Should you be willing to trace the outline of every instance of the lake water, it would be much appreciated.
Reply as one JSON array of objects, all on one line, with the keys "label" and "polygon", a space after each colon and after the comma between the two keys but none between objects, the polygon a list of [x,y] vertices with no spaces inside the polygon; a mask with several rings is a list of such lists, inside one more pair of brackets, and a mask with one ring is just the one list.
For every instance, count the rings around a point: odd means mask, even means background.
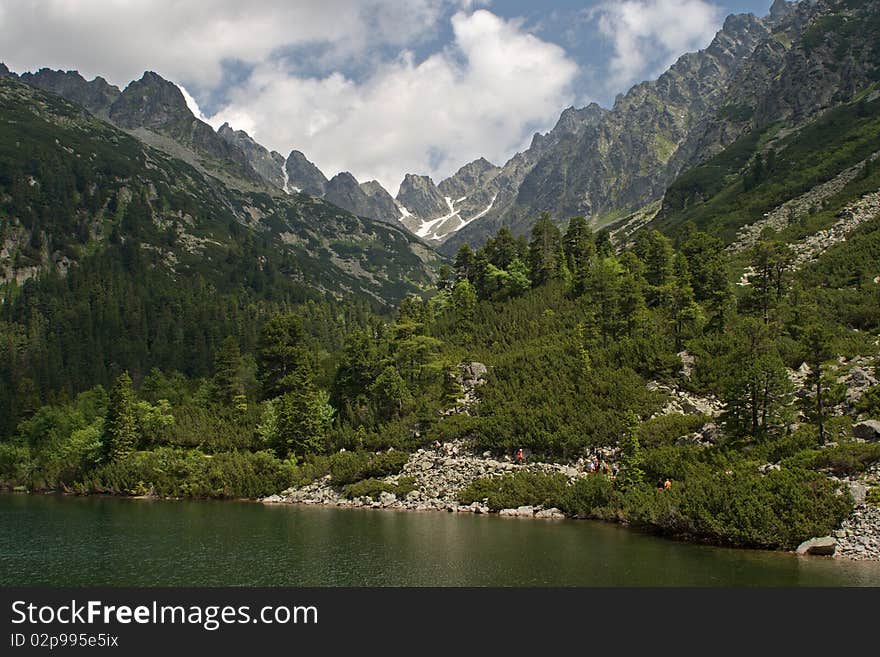
[{"label": "lake water", "polygon": [[782,553],[714,548],[661,539],[614,525],[587,521],[547,521],[437,512],[422,513],[281,505],[273,506],[244,502],[166,501],[0,494],[0,585],[221,586],[617,586],[826,586],[880,585],[880,563],[800,557]]}]

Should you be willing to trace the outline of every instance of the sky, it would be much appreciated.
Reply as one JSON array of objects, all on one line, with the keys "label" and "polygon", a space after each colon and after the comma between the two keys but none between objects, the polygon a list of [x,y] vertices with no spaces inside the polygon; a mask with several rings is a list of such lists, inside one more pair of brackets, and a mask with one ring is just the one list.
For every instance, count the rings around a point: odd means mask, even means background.
[{"label": "sky", "polygon": [[382,0],[206,0],[194,3],[171,0],[6,0],[0,3],[0,60],[19,73],[44,67],[80,71],[88,80],[98,75],[122,88],[149,69],[180,85],[192,109],[216,128],[225,121],[286,156],[293,148],[302,151],[329,176],[347,170],[361,181],[377,179],[394,195],[405,173],[428,174],[437,182],[479,156],[500,165],[528,145],[534,132],[551,130],[563,109],[595,102],[610,108],[616,96],[640,81],[654,79],[683,53],[706,48],[728,14],[750,12],[763,17],[772,0]]}]

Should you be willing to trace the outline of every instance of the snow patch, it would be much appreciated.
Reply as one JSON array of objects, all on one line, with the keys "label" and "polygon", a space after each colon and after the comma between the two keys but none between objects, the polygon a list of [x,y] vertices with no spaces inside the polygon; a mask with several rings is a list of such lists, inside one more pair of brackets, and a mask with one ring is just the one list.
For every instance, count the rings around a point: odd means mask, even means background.
[{"label": "snow patch", "polygon": [[492,209],[497,198],[498,194],[496,193],[493,197],[490,203],[486,208],[470,218],[471,219],[463,220],[462,227],[484,216]]},{"label": "snow patch", "polygon": [[286,168],[286,162],[281,165],[281,169],[283,178],[283,191],[288,194],[292,193],[289,188],[289,176],[288,172]]},{"label": "snow patch", "polygon": [[436,227],[440,226],[446,221],[456,216],[457,212],[454,207],[451,197],[444,197],[449,210],[448,214],[431,220],[423,221],[421,225],[414,233],[419,237],[437,240],[441,238],[432,234]]}]

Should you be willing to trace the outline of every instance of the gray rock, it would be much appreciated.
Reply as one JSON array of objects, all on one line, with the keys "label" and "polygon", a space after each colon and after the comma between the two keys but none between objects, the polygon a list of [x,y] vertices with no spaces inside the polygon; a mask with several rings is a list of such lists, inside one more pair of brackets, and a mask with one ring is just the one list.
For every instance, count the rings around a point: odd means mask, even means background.
[{"label": "gray rock", "polygon": [[533,506],[521,506],[516,509],[516,515],[520,517],[529,517],[533,516],[535,512]]},{"label": "gray rock", "polygon": [[323,196],[328,180],[318,167],[306,158],[304,154],[297,150],[292,150],[285,163],[285,167],[288,177],[288,190],[298,189],[303,192],[315,196]]},{"label": "gray rock", "polygon": [[808,539],[799,545],[796,551],[798,555],[803,555],[830,556],[834,554],[837,544],[836,539],[830,536]]},{"label": "gray rock", "polygon": [[854,504],[859,505],[863,504],[865,501],[868,489],[867,485],[861,482],[854,481],[847,482]]},{"label": "gray rock", "polygon": [[869,441],[875,441],[880,440],[880,421],[874,420],[866,420],[853,425],[853,435],[858,438]]}]

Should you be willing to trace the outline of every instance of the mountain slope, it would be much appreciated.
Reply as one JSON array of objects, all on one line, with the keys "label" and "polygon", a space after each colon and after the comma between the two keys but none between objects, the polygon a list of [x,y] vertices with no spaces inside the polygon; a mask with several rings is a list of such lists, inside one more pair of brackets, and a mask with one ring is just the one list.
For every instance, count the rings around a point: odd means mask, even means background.
[{"label": "mountain slope", "polygon": [[[3,170],[0,186],[2,205],[2,281],[24,281],[52,269],[64,271],[132,231],[142,249],[153,253],[176,274],[184,274],[192,268],[210,271],[242,235],[258,238],[278,253],[264,253],[250,265],[260,268],[259,260],[282,258],[288,262],[290,276],[300,284],[336,294],[368,295],[378,301],[395,301],[431,279],[425,263],[435,260],[431,252],[402,230],[353,216],[325,202],[305,195],[283,196],[244,192],[231,188],[183,163],[147,146],[73,104],[6,76],[0,79],[0,106],[6,119],[0,126]],[[137,206],[137,227],[127,219],[128,209]]]}]

